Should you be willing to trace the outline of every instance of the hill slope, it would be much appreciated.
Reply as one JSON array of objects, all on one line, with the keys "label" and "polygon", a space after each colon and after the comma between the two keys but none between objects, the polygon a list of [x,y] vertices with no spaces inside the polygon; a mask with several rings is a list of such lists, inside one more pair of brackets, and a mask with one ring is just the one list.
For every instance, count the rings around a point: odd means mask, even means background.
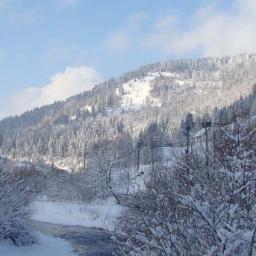
[{"label": "hill slope", "polygon": [[210,112],[216,107],[223,107],[233,102],[243,96],[247,96],[256,82],[256,54],[242,54],[242,55],[219,58],[211,58],[171,60],[166,62],[147,65],[136,70],[125,74],[117,79],[112,79],[98,85],[91,91],[85,92],[70,98],[64,102],[59,102],[27,112],[20,116],[6,118],[0,122],[1,144],[1,153],[16,158],[26,158],[32,160],[44,159],[66,165],[71,168],[78,169],[82,164],[85,150],[90,151],[95,145],[99,145],[105,140],[113,140],[121,136],[126,136],[129,143],[133,145],[133,139],[138,136],[139,131],[143,130],[153,121],[158,123],[163,131],[169,135],[179,124],[181,120],[188,111],[200,116],[206,112]]}]

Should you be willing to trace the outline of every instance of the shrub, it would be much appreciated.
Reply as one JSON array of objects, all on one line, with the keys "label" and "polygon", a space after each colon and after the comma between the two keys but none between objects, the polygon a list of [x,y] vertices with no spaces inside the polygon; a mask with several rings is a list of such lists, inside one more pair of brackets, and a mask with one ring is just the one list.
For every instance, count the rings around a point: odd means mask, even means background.
[{"label": "shrub", "polygon": [[31,245],[33,242],[33,238],[30,231],[29,224],[30,213],[29,205],[34,195],[32,187],[27,183],[26,178],[16,174],[18,171],[13,164],[9,162],[5,162],[1,161],[0,166],[0,240],[9,240],[13,242],[16,246],[22,246]]}]

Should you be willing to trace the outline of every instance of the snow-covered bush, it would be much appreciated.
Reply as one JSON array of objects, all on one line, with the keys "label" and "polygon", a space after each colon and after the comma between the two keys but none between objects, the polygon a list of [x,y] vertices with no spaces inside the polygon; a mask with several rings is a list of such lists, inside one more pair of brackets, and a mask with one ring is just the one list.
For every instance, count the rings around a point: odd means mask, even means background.
[{"label": "snow-covered bush", "polygon": [[18,171],[12,163],[8,161],[5,162],[1,161],[0,166],[0,240],[9,240],[13,242],[16,246],[22,246],[29,245],[33,243],[33,239],[30,233],[30,229],[28,223],[30,215],[30,211],[28,206],[32,199],[34,194],[34,190],[30,187],[25,178],[19,175]]},{"label": "snow-covered bush", "polygon": [[250,127],[244,124],[237,135],[232,126],[218,131],[217,152],[209,152],[206,162],[205,151],[199,151],[187,156],[181,156],[174,165],[169,167],[159,166],[151,173],[145,189],[130,197],[128,203],[129,210],[126,216],[122,218],[115,232],[117,241],[120,245],[119,255],[145,255],[149,256],[186,255],[195,256],[206,255],[210,256],[255,255],[256,249],[256,196],[256,149],[255,142],[256,132],[255,127]]}]

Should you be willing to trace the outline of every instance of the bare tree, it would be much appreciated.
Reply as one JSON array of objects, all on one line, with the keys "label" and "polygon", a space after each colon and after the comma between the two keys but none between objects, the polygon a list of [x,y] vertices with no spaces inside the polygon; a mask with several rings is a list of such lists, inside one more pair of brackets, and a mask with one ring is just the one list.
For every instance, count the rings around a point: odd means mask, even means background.
[{"label": "bare tree", "polygon": [[105,141],[105,143],[101,143],[101,146],[96,148],[91,155],[90,160],[90,169],[93,170],[95,178],[94,179],[98,184],[101,189],[101,193],[105,194],[106,195],[111,194],[116,200],[118,204],[120,204],[120,200],[113,186],[112,176],[115,168],[118,167],[119,160],[118,151],[116,145],[108,141]]}]

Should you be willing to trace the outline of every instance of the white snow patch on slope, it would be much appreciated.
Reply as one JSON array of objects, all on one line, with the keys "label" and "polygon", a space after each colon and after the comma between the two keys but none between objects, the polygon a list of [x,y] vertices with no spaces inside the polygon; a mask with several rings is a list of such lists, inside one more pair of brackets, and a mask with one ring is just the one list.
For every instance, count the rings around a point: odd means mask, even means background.
[{"label": "white snow patch on slope", "polygon": [[90,113],[92,113],[92,106],[90,105],[85,105],[83,109],[82,107],[82,110],[87,111]]},{"label": "white snow patch on slope", "polygon": [[151,86],[151,81],[153,81],[156,77],[160,76],[160,73],[149,73],[146,77],[142,78],[133,79],[123,84],[123,90],[124,94],[122,99],[121,108],[127,111],[131,110],[136,111],[142,109],[143,107],[144,106],[148,104],[152,106],[160,106],[161,104],[160,100],[152,97],[150,96]]},{"label": "white snow patch on slope", "polygon": [[100,200],[87,204],[83,202],[58,202],[40,201],[36,201],[32,204],[32,208],[34,212],[33,219],[38,221],[56,224],[68,225],[81,226],[100,228],[114,229],[115,224],[118,217],[120,217],[125,209],[121,206],[117,204],[113,198],[108,198],[110,199],[104,201]]},{"label": "white snow patch on slope", "polygon": [[74,117],[73,115],[70,119],[70,121],[73,121],[77,119],[77,118],[76,114]]},{"label": "white snow patch on slope", "polygon": [[[124,111],[136,111],[141,110],[144,106],[149,105],[155,107],[161,107],[161,100],[150,95],[151,88],[151,82],[158,77],[167,77],[173,79],[174,83],[180,86],[194,86],[196,81],[191,79],[184,80],[184,78],[180,78],[180,74],[173,72],[149,72],[146,77],[132,79],[122,85],[123,89],[124,95],[122,96],[121,107]],[[120,92],[118,89],[115,93],[120,97]]]},{"label": "white snow patch on slope", "polygon": [[162,76],[175,78],[179,77],[179,74],[174,72],[161,72],[157,73],[150,73],[153,74],[159,74],[159,76]]},{"label": "white snow patch on slope", "polygon": [[47,235],[44,235],[38,232],[35,232],[36,243],[31,246],[23,247],[18,247],[6,241],[7,242],[1,242],[0,245],[0,255],[3,256],[54,256],[58,255],[65,256],[76,256],[76,255],[72,250],[72,248],[70,244],[64,240]]}]

